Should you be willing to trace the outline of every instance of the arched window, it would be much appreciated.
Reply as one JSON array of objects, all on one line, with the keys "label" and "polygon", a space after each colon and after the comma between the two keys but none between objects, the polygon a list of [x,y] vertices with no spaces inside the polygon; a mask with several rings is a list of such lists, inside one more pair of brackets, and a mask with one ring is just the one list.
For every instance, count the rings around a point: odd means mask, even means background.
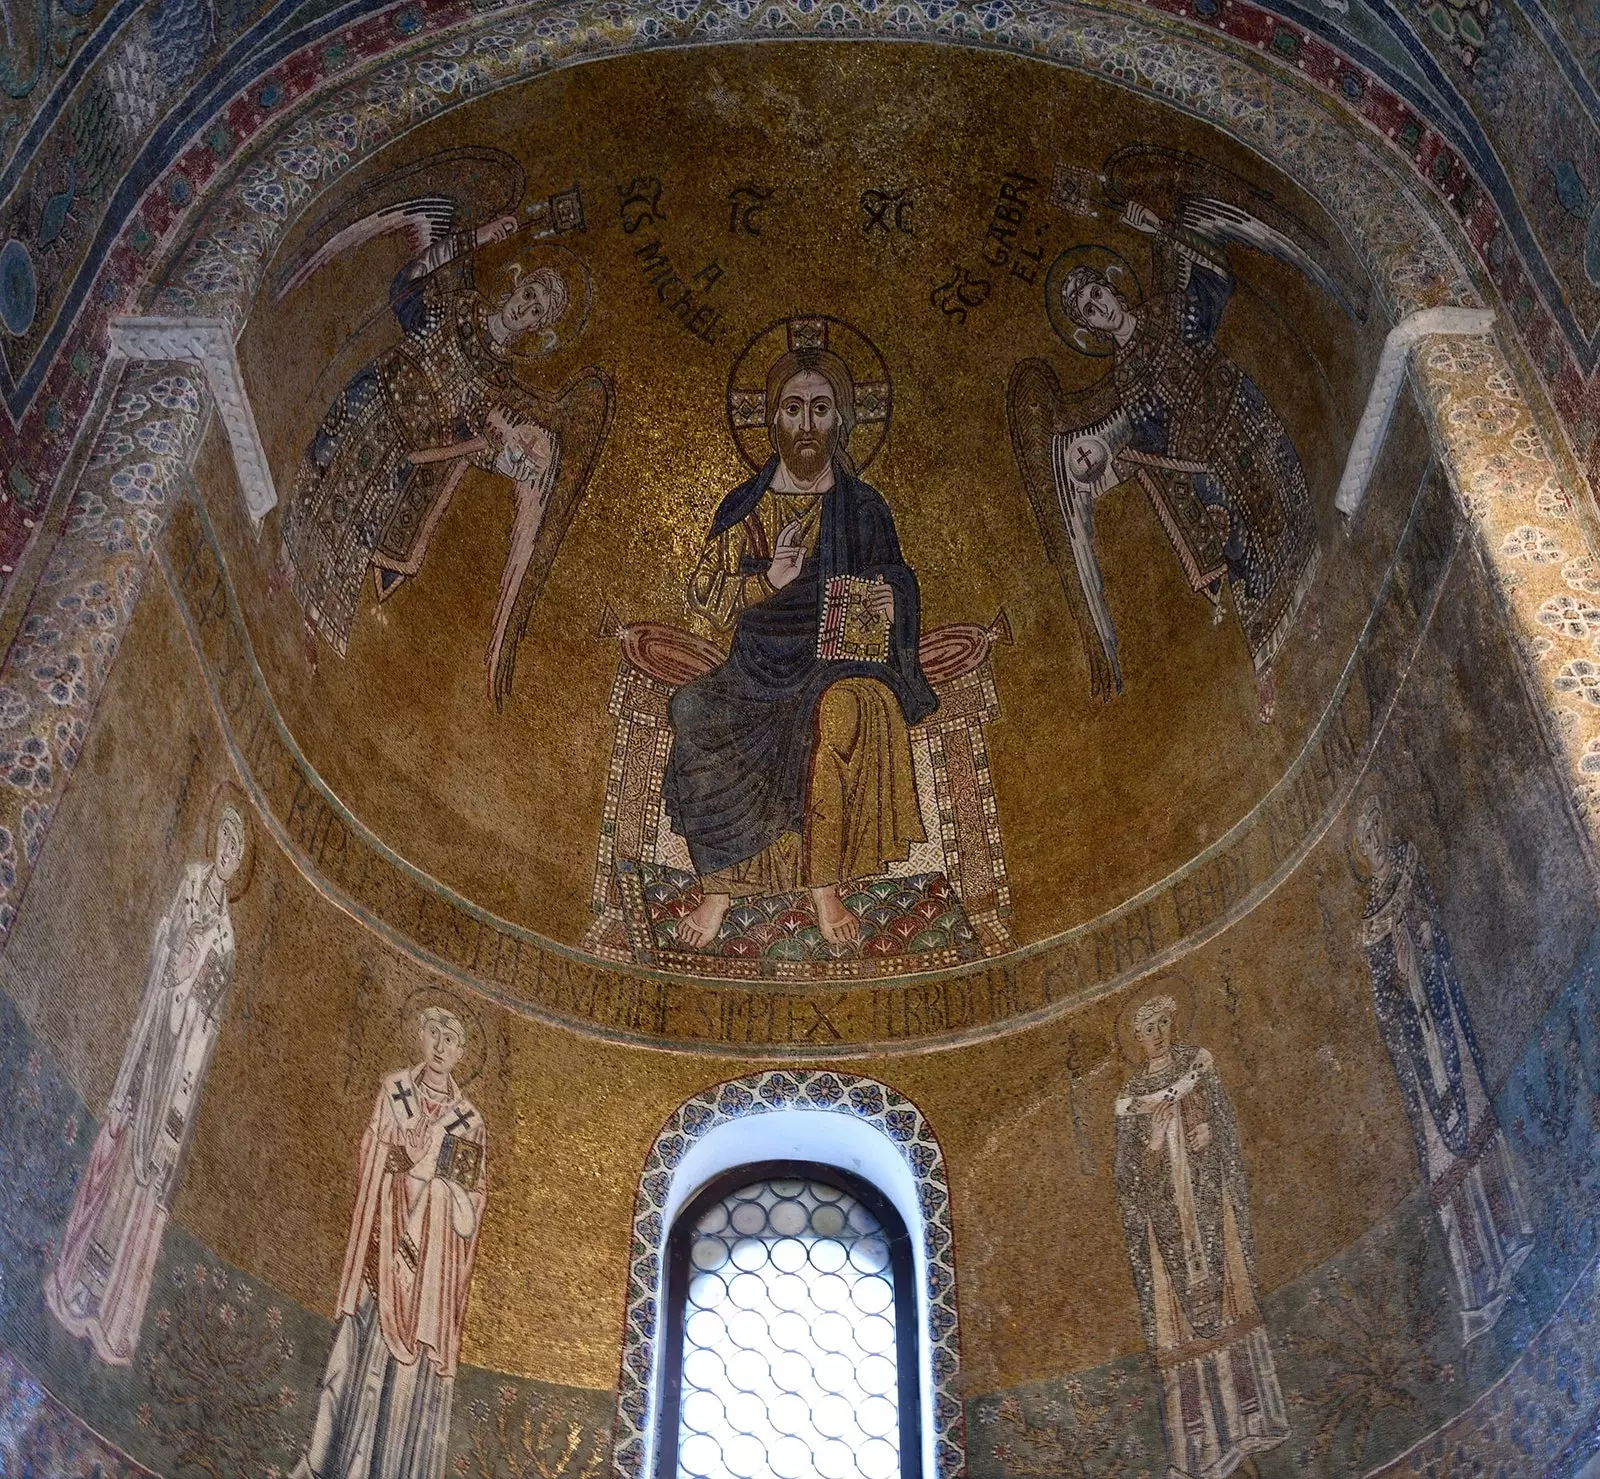
[{"label": "arched window", "polygon": [[922,1479],[916,1285],[912,1243],[900,1214],[872,1183],[838,1168],[813,1162],[771,1161],[742,1166],[718,1175],[698,1191],[677,1216],[668,1242],[663,1397],[656,1453],[656,1479]]},{"label": "arched window", "polygon": [[[803,1164],[821,1166],[833,1185],[841,1172],[863,1178],[893,1209],[910,1238],[911,1272],[894,1274],[900,1473],[924,1479],[958,1479],[967,1472],[954,1240],[948,1184],[938,1138],[915,1104],[892,1087],[869,1078],[829,1070],[771,1069],[707,1086],[668,1114],[640,1169],[632,1226],[610,1479],[678,1479],[678,1459],[662,1463],[663,1430],[679,1433],[681,1386],[667,1399],[668,1352],[681,1364],[683,1296],[669,1298],[669,1240],[691,1204],[727,1175],[721,1194],[734,1189],[733,1174],[753,1182],[764,1163]],[[904,1423],[906,1413],[915,1413],[916,1426]]]}]

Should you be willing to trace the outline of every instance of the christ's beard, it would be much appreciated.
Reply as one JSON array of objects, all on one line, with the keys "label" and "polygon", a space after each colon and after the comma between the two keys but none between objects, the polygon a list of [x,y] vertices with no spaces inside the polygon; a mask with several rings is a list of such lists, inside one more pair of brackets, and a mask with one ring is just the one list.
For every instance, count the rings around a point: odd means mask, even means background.
[{"label": "christ's beard", "polygon": [[780,426],[777,432],[778,451],[783,464],[798,482],[808,484],[817,479],[829,465],[833,451],[832,438],[824,438],[812,433],[787,434]]}]

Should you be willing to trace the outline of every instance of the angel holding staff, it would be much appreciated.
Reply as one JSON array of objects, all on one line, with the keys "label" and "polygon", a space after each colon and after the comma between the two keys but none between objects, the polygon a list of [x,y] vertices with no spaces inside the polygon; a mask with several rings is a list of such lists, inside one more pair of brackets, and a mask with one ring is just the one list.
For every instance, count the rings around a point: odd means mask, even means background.
[{"label": "angel holding staff", "polygon": [[[1350,311],[1335,280],[1290,233],[1296,223],[1264,196],[1247,197],[1258,212],[1184,188],[1198,172],[1214,184],[1227,173],[1172,151],[1136,145],[1112,157],[1100,175],[1062,168],[1056,198],[1077,215],[1098,216],[1107,204],[1120,212],[1119,223],[1151,238],[1155,290],[1140,302],[1132,268],[1107,247],[1083,246],[1064,252],[1049,282],[1051,320],[1078,352],[1111,360],[1107,373],[1082,392],[1065,394],[1050,364],[1034,358],[1016,366],[1006,392],[1012,441],[1027,492],[1084,640],[1093,695],[1107,701],[1124,687],[1115,631],[1093,542],[1094,502],[1126,481],[1139,483],[1150,500],[1194,590],[1206,594],[1219,621],[1224,594],[1230,597],[1250,654],[1263,723],[1273,716],[1276,692],[1274,663],[1311,586],[1319,556],[1316,514],[1299,454],[1267,395],[1217,344],[1216,333],[1237,285],[1225,247],[1241,243],[1292,265]],[[1167,219],[1130,195],[1128,175],[1148,177],[1152,186],[1180,187]],[[1283,229],[1262,218],[1277,214]]]},{"label": "angel holding staff", "polygon": [[[562,323],[578,315],[570,277],[553,265],[514,263],[491,293],[476,282],[479,253],[526,228],[513,211],[483,208],[485,195],[514,200],[522,194],[522,169],[498,151],[458,149],[395,172],[356,198],[357,218],[342,224],[350,209],[313,228],[307,244],[279,276],[277,298],[283,298],[330,261],[380,236],[404,231],[414,252],[391,282],[388,304],[402,337],[352,376],[326,413],[301,461],[282,525],[282,562],[310,627],[344,656],[368,567],[380,602],[421,569],[433,534],[470,467],[505,479],[514,495],[514,518],[485,660],[489,695],[500,708],[511,685],[516,649],[610,427],[614,399],[608,376],[589,368],[556,396],[543,395],[518,378],[515,364],[555,348]],[[583,224],[574,192],[537,203],[532,213],[539,237]]]}]

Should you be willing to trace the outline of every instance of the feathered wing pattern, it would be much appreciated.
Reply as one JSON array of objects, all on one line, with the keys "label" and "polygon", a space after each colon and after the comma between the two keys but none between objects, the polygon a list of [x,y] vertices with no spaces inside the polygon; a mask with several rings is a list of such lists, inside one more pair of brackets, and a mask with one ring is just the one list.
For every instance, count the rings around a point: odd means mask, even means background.
[{"label": "feathered wing pattern", "polygon": [[1175,225],[1220,246],[1228,242],[1240,243],[1294,267],[1336,301],[1348,316],[1356,318],[1356,312],[1335,278],[1302,247],[1289,236],[1237,205],[1205,196],[1184,196],[1178,202]]},{"label": "feathered wing pattern", "polygon": [[511,155],[494,148],[474,146],[448,149],[380,175],[309,226],[292,254],[273,275],[274,301],[283,299],[330,262],[364,244],[403,230],[408,236],[412,256],[418,256],[457,227],[475,227],[518,208],[525,191],[525,173]]},{"label": "feathered wing pattern", "polygon": [[[1105,702],[1122,690],[1116,631],[1106,601],[1102,577],[1093,545],[1093,490],[1069,478],[1059,460],[1067,437],[1081,426],[1095,423],[1115,406],[1115,392],[1107,381],[1068,401],[1050,364],[1037,358],[1018,363],[1007,385],[1007,415],[1014,454],[1049,557],[1057,568],[1063,591],[1081,634],[1093,695]],[[1068,422],[1069,407],[1076,415]]]},{"label": "feathered wing pattern", "polygon": [[513,684],[518,646],[609,435],[615,410],[615,391],[610,377],[602,369],[588,367],[556,396],[545,397],[523,387],[521,417],[538,422],[552,432],[558,451],[558,466],[531,557],[523,574],[491,678],[493,697],[497,710],[502,709]]},{"label": "feathered wing pattern", "polygon": [[1107,157],[1097,178],[1105,187],[1107,208],[1116,211],[1133,201],[1151,210],[1160,220],[1220,247],[1230,242],[1247,246],[1294,267],[1335,301],[1352,320],[1365,321],[1366,278],[1361,265],[1337,239],[1327,240],[1275,194],[1225,166],[1180,149],[1144,142],[1123,146]]},{"label": "feathered wing pattern", "polygon": [[327,264],[355,248],[388,235],[403,232],[408,236],[409,255],[417,257],[452,231],[458,212],[458,203],[444,196],[426,196],[379,209],[341,229],[303,260],[298,259],[291,274],[275,280],[274,301],[281,301]]}]

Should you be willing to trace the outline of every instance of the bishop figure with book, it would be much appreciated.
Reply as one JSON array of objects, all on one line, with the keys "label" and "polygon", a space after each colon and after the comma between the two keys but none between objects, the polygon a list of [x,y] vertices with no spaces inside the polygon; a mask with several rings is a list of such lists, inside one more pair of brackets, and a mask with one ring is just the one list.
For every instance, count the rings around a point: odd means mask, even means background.
[{"label": "bishop figure with book", "polygon": [[848,448],[856,417],[855,384],[845,359],[827,348],[792,348],[777,357],[766,375],[765,414],[773,453],[759,473],[724,497],[688,586],[690,609],[734,635],[724,663],[676,691],[669,709],[674,738],[662,791],[671,825],[686,841],[701,887],[701,902],[677,925],[677,939],[690,948],[713,949],[733,900],[808,889],[826,943],[845,948],[858,940],[859,926],[840,891],[849,881],[882,873],[925,837],[916,794],[909,730],[938,706],[919,661],[920,605],[917,577],[902,555],[893,515],[882,493],[859,478]]},{"label": "bishop figure with book", "polygon": [[459,1017],[441,1006],[429,1006],[417,1021],[421,1061],[384,1076],[361,1146],[359,1179],[338,1298],[334,1341],[321,1382],[310,1444],[290,1479],[444,1479],[455,1381],[487,1187],[487,1136],[483,1118],[453,1077],[467,1039]]}]

